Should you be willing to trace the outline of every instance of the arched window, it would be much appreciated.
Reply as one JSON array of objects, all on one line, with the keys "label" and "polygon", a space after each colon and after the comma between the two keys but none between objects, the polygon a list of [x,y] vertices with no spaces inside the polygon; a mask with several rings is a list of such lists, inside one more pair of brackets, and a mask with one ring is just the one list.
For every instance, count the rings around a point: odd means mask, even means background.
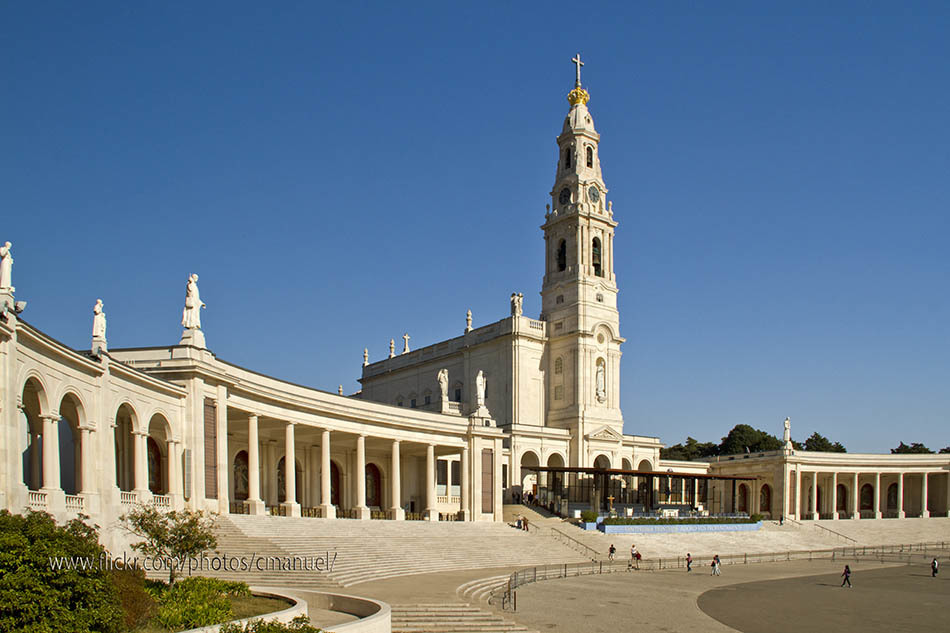
[{"label": "arched window", "polygon": [[555,359],[554,369],[554,373],[558,375],[563,373],[563,358],[559,357]]},{"label": "arched window", "polygon": [[562,271],[566,270],[566,241],[562,239],[559,244],[556,257],[557,265],[557,270]]},{"label": "arched window", "polygon": [[572,164],[572,153],[574,152],[569,148],[564,151],[564,167],[567,169],[571,168]]},{"label": "arched window", "polygon": [[740,484],[738,491],[738,499],[737,508],[738,512],[743,513],[748,513],[748,487],[744,484]]},{"label": "arched window", "polygon": [[887,489],[887,510],[898,510],[898,485],[895,483],[891,483]]},{"label": "arched window", "polygon": [[847,511],[849,507],[848,498],[848,488],[843,484],[838,483],[836,488],[837,494],[836,506],[835,511],[842,512]]},{"label": "arched window", "polygon": [[586,164],[588,168],[593,168],[593,156],[594,158],[593,148],[587,145],[586,152]]},{"label": "arched window", "polygon": [[153,438],[149,437],[146,442],[147,446],[148,489],[154,494],[164,494],[162,464],[162,452],[157,443]]},{"label": "arched window", "polygon": [[601,251],[601,242],[599,238],[595,237],[593,240],[592,249],[592,262],[595,276],[601,277],[603,276],[601,260],[602,262]]},{"label": "arched window", "polygon": [[369,507],[380,507],[382,504],[381,487],[381,474],[379,468],[374,464],[371,463],[366,465],[365,474],[366,505]]},{"label": "arched window", "polygon": [[860,510],[873,510],[874,494],[874,489],[872,485],[868,483],[866,483],[861,486],[860,495]]}]

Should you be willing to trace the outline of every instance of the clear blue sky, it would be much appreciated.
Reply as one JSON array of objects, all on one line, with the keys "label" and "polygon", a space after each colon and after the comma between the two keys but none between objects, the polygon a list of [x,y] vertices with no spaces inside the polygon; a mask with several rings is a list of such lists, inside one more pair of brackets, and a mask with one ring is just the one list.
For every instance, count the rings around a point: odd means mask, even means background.
[{"label": "clear blue sky", "polygon": [[670,445],[691,436],[716,441],[738,422],[780,434],[786,415],[798,440],[817,430],[855,451],[886,451],[900,442],[922,441],[934,449],[950,444],[950,124],[950,3],[793,4],[765,9],[760,3],[526,4],[385,3],[18,3],[0,8],[0,139],[0,239],[14,242],[14,281],[30,322],[71,346],[88,347],[93,302],[104,299],[110,347],[176,344],[187,274],[199,272],[208,346],[223,359],[272,375],[324,389],[356,391],[364,345],[376,361],[408,330],[414,348],[461,334],[469,307],[478,326],[505,317],[511,291],[524,292],[526,314],[537,315],[543,262],[541,223],[554,176],[556,145],[574,73],[570,58],[580,50],[618,229],[615,244],[624,348],[622,400],[627,432],[659,436]]}]

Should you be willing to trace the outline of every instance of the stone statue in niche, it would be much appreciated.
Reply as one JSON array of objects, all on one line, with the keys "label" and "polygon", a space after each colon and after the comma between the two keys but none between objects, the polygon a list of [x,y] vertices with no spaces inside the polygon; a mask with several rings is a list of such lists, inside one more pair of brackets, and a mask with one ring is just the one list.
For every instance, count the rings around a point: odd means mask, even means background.
[{"label": "stone statue in niche", "polygon": [[185,329],[201,329],[200,318],[200,309],[206,307],[206,303],[201,302],[197,283],[198,279],[198,274],[191,274],[188,280],[186,288],[186,293],[185,306],[183,310],[182,325]]},{"label": "stone statue in niche", "polygon": [[485,386],[486,388],[485,377],[483,371],[479,370],[476,375],[475,380],[476,406],[479,409],[485,406]]},{"label": "stone statue in niche", "polygon": [[101,299],[97,299],[93,309],[94,314],[92,335],[94,339],[106,339],[106,316],[103,310],[103,302]]},{"label": "stone statue in niche", "polygon": [[11,251],[12,243],[7,241],[0,248],[0,290],[5,290],[11,292],[15,291],[12,285],[12,271],[13,259]]},{"label": "stone statue in niche", "polygon": [[448,379],[449,381],[448,370],[445,368],[443,368],[438,371],[437,377],[440,389],[441,401],[445,403],[448,399]]},{"label": "stone statue in niche", "polygon": [[605,365],[603,359],[599,359],[597,363],[596,372],[596,397],[598,401],[602,403],[606,401],[606,388]]}]

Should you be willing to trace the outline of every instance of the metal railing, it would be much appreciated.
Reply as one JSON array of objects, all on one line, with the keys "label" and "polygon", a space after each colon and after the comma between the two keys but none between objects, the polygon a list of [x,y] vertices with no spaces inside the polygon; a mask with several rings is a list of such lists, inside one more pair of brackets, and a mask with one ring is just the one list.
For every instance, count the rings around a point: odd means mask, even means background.
[{"label": "metal railing", "polygon": [[848,536],[831,529],[811,520],[799,521],[787,518],[784,520],[801,526],[810,525],[818,529],[823,530],[841,539],[843,539],[851,543],[857,543],[858,541]]},{"label": "metal railing", "polygon": [[[758,553],[750,553],[720,556],[721,565],[747,564],[789,561],[855,560],[865,558],[882,562],[924,563],[937,554],[946,555],[950,549],[950,542],[929,542],[921,543],[857,547],[845,547],[829,549]],[[504,585],[493,590],[488,599],[489,604],[504,609],[517,610],[517,587],[544,580],[630,571],[634,571],[629,561],[592,561],[588,563],[561,564],[530,567],[513,572]],[[687,567],[685,557],[642,559],[637,570],[642,571],[655,571]],[[713,560],[711,555],[698,555],[692,558],[694,564],[699,569]]]},{"label": "metal railing", "polygon": [[602,553],[561,531],[553,527],[547,526],[539,526],[528,520],[528,529],[529,533],[534,533],[540,536],[548,536],[555,539],[594,561],[596,561]]}]

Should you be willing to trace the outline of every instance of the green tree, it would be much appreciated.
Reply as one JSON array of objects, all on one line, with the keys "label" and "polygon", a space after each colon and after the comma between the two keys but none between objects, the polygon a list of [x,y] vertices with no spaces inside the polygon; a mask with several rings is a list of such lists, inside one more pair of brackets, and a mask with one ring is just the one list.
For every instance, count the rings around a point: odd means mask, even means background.
[{"label": "green tree", "polygon": [[934,452],[921,443],[914,443],[907,445],[901,441],[898,447],[890,449],[892,454],[931,454]]},{"label": "green tree", "polygon": [[832,443],[829,439],[815,431],[803,444],[803,449],[807,451],[842,453],[847,453],[846,448],[839,442]]},{"label": "green tree", "polygon": [[26,515],[14,515],[3,509],[0,513],[0,631],[15,631],[25,633],[78,633],[95,632],[112,633],[122,630],[122,613],[116,591],[103,567],[107,554],[99,543],[97,529],[75,519],[63,526],[57,526],[52,518],[45,513],[31,512]]},{"label": "green tree", "polygon": [[718,445],[712,442],[699,442],[695,439],[691,437],[687,437],[686,442],[684,443],[661,449],[661,458],[665,459],[690,461],[712,456],[718,454]]},{"label": "green tree", "polygon": [[760,452],[778,450],[783,447],[783,442],[773,435],[744,424],[739,424],[732,429],[727,436],[723,438],[719,448],[719,455],[728,455],[744,453],[747,449],[751,452]]},{"label": "green tree", "polygon": [[134,544],[130,547],[155,560],[162,560],[169,568],[169,584],[174,583],[176,564],[186,559],[196,557],[216,547],[217,543],[214,530],[215,524],[214,518],[205,513],[186,510],[163,513],[151,506],[141,505],[121,517],[130,532],[144,540]]},{"label": "green tree", "polygon": [[949,446],[939,449],[938,453],[942,454],[946,454],[950,453],[950,446]]}]

